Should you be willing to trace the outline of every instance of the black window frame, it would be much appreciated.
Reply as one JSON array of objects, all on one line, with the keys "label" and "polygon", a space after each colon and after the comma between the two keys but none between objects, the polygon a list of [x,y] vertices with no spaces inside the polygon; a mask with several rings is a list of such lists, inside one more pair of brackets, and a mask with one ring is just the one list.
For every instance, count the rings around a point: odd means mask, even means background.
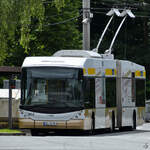
[{"label": "black window frame", "polygon": [[95,108],[95,78],[91,77],[84,77],[83,81],[84,83],[83,84],[84,88],[83,86],[84,96],[84,105],[85,109]]},{"label": "black window frame", "polygon": [[[116,82],[116,80],[117,82],[116,77],[106,77],[105,80],[105,84],[106,98],[106,108],[115,107],[117,106],[117,96],[116,89],[117,91],[116,87],[117,87],[116,84],[117,86]],[[113,79],[115,84],[114,83],[115,86],[110,88],[110,87],[108,87],[107,83],[108,79],[111,80],[109,79]],[[112,93],[111,96],[109,91],[108,91],[109,89],[113,90],[110,92]],[[112,94],[114,95],[113,100],[112,98]],[[111,83],[110,86],[112,86],[113,85],[111,81]]]},{"label": "black window frame", "polygon": [[[136,89],[135,87],[136,93],[135,91],[136,95],[136,101],[135,101],[136,103],[136,107],[145,107],[146,93],[146,80],[145,79],[135,78],[135,83]],[[140,81],[145,81],[143,82],[144,84],[142,89],[141,85],[141,83],[139,87],[137,84],[139,84],[137,82]],[[144,92],[142,93],[144,97],[142,98],[141,92]],[[140,94],[138,93],[140,92]],[[139,92],[138,91],[139,89]]]}]

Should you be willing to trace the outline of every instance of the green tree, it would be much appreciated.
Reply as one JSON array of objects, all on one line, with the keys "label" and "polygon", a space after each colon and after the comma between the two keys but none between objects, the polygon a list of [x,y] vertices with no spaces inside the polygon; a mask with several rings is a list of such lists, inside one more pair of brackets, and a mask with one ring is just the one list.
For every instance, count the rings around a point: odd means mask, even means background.
[{"label": "green tree", "polygon": [[19,32],[19,36],[17,39],[18,40],[17,43],[18,43],[24,48],[27,50],[29,41],[30,41],[30,33],[29,35],[30,30],[28,26],[31,24],[31,17],[35,17],[37,18],[39,23],[38,26],[39,30],[42,26],[42,22],[44,17],[44,8],[41,2],[41,0],[1,0],[0,3],[0,47],[0,65],[2,65],[5,59],[9,54],[8,51],[10,52],[11,50],[10,44],[13,44],[13,46],[15,45],[16,41],[16,32],[20,31]]},{"label": "green tree", "polygon": [[81,49],[81,33],[79,30],[79,25],[78,20],[81,16],[81,14],[79,10],[81,6],[80,0],[73,1],[69,0],[65,0],[65,4],[63,8],[57,9],[57,7],[53,7],[53,4],[46,4],[45,7],[45,14],[43,23],[43,27],[41,32],[34,30],[32,30],[33,39],[30,43],[30,47],[35,48],[31,50],[29,54],[32,55],[51,55],[55,52],[61,49]]},{"label": "green tree", "polygon": [[78,28],[78,19],[80,15],[79,9],[81,6],[80,0],[75,1],[67,0],[49,0],[45,1],[39,0],[0,0],[0,7],[2,12],[0,15],[1,20],[2,20],[0,28],[0,33],[1,49],[0,51],[3,55],[0,56],[0,65],[4,64],[5,65],[21,65],[25,56],[45,55],[49,55],[53,54],[56,50],[63,49],[68,49],[81,48],[81,34]]}]

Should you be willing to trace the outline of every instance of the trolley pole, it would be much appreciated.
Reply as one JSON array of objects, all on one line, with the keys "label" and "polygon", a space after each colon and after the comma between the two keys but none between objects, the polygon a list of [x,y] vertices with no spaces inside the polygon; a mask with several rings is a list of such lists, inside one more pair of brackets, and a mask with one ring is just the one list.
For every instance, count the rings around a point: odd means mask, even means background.
[{"label": "trolley pole", "polygon": [[12,86],[11,88],[12,80],[12,75],[10,75],[9,80],[9,97],[8,110],[8,121],[9,129],[12,129]]},{"label": "trolley pole", "polygon": [[83,50],[90,50],[90,0],[82,0],[83,6],[83,22],[82,20],[83,26]]}]

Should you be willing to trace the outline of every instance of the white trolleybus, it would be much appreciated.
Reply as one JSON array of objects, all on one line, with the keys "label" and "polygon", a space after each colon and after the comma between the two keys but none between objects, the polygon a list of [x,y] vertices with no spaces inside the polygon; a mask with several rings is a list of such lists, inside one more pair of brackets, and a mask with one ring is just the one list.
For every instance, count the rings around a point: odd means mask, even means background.
[{"label": "white trolleybus", "polygon": [[22,67],[22,77],[21,98],[19,128],[31,129],[31,133],[34,135],[42,131],[60,130],[59,129],[67,130],[74,129],[87,131],[88,130],[92,131],[96,129],[110,128],[112,131],[116,128],[129,127],[129,126],[136,130],[136,125],[140,125],[144,122],[145,110],[145,81],[146,75],[145,68],[142,66],[129,61],[121,60],[115,60],[112,54],[103,54],[101,55],[95,52],[80,50],[63,50],[56,52],[52,57],[27,57],[24,61]]}]

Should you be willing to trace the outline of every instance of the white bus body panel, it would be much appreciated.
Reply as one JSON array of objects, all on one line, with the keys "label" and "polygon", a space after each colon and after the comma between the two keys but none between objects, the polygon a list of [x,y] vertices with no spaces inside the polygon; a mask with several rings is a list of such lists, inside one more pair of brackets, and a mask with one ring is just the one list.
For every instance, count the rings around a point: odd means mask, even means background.
[{"label": "white bus body panel", "polygon": [[122,61],[121,64],[121,74],[122,78],[121,83],[122,91],[121,89],[122,110],[122,126],[132,126],[133,122],[133,111],[135,106],[135,102],[132,102],[132,72],[134,72],[134,68],[133,63],[126,61]]},{"label": "white bus body panel", "polygon": [[105,106],[106,108],[104,93],[103,95],[104,91],[104,79],[102,78],[96,78],[95,81],[95,89],[96,101],[95,106],[96,104],[95,121],[95,129],[104,128],[106,128],[105,115]]},{"label": "white bus body panel", "polygon": [[[140,78],[140,79],[144,78],[144,74],[143,76],[137,76],[136,72],[143,72],[143,73],[145,72],[145,68],[143,66],[127,61],[121,61],[121,75],[122,79],[121,83],[122,91],[121,89],[122,105],[122,126],[132,126],[133,124],[133,112],[135,109],[137,116],[138,117],[139,117],[138,115],[138,111],[135,105],[135,101],[132,101],[132,75],[133,71],[135,74],[135,78]],[[137,126],[139,124],[142,124],[137,122]]]}]

